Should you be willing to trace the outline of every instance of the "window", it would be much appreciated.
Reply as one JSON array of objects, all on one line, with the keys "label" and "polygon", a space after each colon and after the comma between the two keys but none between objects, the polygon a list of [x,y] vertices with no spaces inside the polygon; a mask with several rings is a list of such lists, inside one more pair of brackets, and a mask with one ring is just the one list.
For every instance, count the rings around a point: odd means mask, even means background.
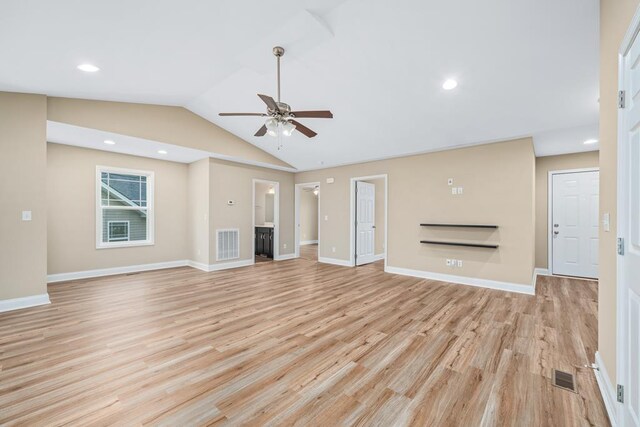
[{"label": "window", "polygon": [[130,241],[130,237],[129,230],[130,221],[108,221],[108,242],[121,241]]},{"label": "window", "polygon": [[98,166],[96,179],[97,191],[96,235],[97,248],[149,245],[154,244],[153,235],[153,172],[118,169]]}]

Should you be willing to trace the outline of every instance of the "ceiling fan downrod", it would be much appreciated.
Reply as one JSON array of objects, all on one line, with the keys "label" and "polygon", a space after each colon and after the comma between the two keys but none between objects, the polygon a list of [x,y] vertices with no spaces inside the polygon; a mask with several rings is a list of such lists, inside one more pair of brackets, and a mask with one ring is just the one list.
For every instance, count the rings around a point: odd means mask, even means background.
[{"label": "ceiling fan downrod", "polygon": [[277,60],[277,102],[280,103],[281,101],[281,86],[280,79],[280,58],[284,55],[285,51],[284,47],[277,46],[273,48],[273,54],[276,56]]}]

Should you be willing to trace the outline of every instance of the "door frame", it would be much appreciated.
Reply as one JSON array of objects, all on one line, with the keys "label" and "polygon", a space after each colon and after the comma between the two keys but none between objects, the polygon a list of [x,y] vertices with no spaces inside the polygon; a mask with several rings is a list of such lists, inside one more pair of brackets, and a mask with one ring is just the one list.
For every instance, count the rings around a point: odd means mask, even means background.
[{"label": "door frame", "polygon": [[[616,253],[616,376],[615,381],[619,384],[625,384],[628,368],[625,354],[628,344],[629,332],[626,327],[627,311],[626,297],[628,293],[627,283],[624,279],[624,257]],[[616,198],[616,239],[627,234],[626,226],[628,221],[628,215],[626,199],[628,192],[626,176],[627,142],[625,137],[626,133],[625,129],[626,115],[624,110],[617,109],[617,160],[616,183],[617,187]],[[638,7],[625,34],[618,53],[618,91],[625,90],[624,58],[632,46],[640,31],[640,7]],[[622,404],[616,402],[616,422],[624,424],[626,402]],[[628,248],[625,243],[625,253]]]},{"label": "door frame", "polygon": [[295,256],[297,259],[300,255],[300,213],[301,193],[302,187],[318,186],[319,190],[319,193],[317,197],[318,203],[318,228],[317,232],[318,240],[318,257],[319,257],[321,237],[321,220],[320,211],[322,191],[320,182],[309,182],[307,183],[303,183],[295,184],[294,207],[295,210],[294,215],[295,227],[294,234]]},{"label": "door frame", "polygon": [[355,243],[356,225],[356,181],[363,181],[384,178],[384,195],[385,199],[384,204],[385,219],[384,222],[385,226],[384,239],[384,250],[383,254],[384,260],[384,267],[386,272],[387,267],[388,241],[388,174],[381,174],[377,175],[354,177],[350,179],[350,252],[349,266],[356,266],[355,257],[355,252],[356,248]]},{"label": "door frame", "polygon": [[547,201],[548,209],[547,239],[548,253],[548,268],[549,275],[553,275],[553,176],[557,175],[574,173],[595,172],[600,172],[600,167],[589,167],[587,168],[582,168],[548,171],[548,197]]},{"label": "door frame", "polygon": [[257,183],[269,184],[273,185],[275,190],[274,199],[274,242],[273,259],[274,261],[279,260],[279,245],[280,223],[279,225],[280,217],[279,213],[280,207],[280,183],[277,181],[253,178],[252,181],[252,203],[251,201],[252,229],[251,233],[253,236],[251,246],[251,264],[255,264],[255,226],[256,228],[255,219],[255,194],[256,196],[255,188]]}]

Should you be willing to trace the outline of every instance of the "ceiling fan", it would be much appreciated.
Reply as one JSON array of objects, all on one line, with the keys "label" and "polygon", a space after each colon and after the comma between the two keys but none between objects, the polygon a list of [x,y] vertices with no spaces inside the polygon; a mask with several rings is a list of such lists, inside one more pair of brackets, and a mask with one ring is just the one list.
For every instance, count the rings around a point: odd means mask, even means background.
[{"label": "ceiling fan", "polygon": [[295,129],[310,138],[316,137],[317,133],[295,120],[297,118],[333,118],[333,114],[329,110],[313,111],[291,111],[291,107],[280,100],[280,58],[284,55],[285,49],[279,46],[273,47],[273,53],[277,59],[277,101],[268,95],[258,94],[258,96],[267,106],[267,113],[219,113],[220,116],[254,116],[269,117],[264,124],[254,135],[260,137],[266,134],[273,136],[277,136],[281,134],[285,136],[290,136]]}]

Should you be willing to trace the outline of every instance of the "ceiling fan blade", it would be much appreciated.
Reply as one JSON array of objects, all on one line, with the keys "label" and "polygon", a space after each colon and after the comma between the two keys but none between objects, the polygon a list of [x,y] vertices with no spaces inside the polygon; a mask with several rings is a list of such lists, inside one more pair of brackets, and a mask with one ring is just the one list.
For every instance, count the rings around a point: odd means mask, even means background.
[{"label": "ceiling fan blade", "polygon": [[290,113],[292,114],[297,118],[333,118],[333,115],[331,111],[327,110],[322,110],[320,111],[297,111]]},{"label": "ceiling fan blade", "polygon": [[262,113],[219,113],[219,116],[266,116],[266,114]]},{"label": "ceiling fan blade", "polygon": [[279,109],[274,99],[271,97],[267,95],[258,94],[258,95],[265,103],[269,109],[273,110],[274,111],[279,111]]},{"label": "ceiling fan blade", "polygon": [[267,127],[264,125],[253,135],[260,137],[265,135],[267,131]]},{"label": "ceiling fan blade", "polygon": [[302,133],[306,136],[310,138],[316,137],[317,133],[305,126],[298,122],[294,120],[289,121],[297,127],[295,129]]}]

